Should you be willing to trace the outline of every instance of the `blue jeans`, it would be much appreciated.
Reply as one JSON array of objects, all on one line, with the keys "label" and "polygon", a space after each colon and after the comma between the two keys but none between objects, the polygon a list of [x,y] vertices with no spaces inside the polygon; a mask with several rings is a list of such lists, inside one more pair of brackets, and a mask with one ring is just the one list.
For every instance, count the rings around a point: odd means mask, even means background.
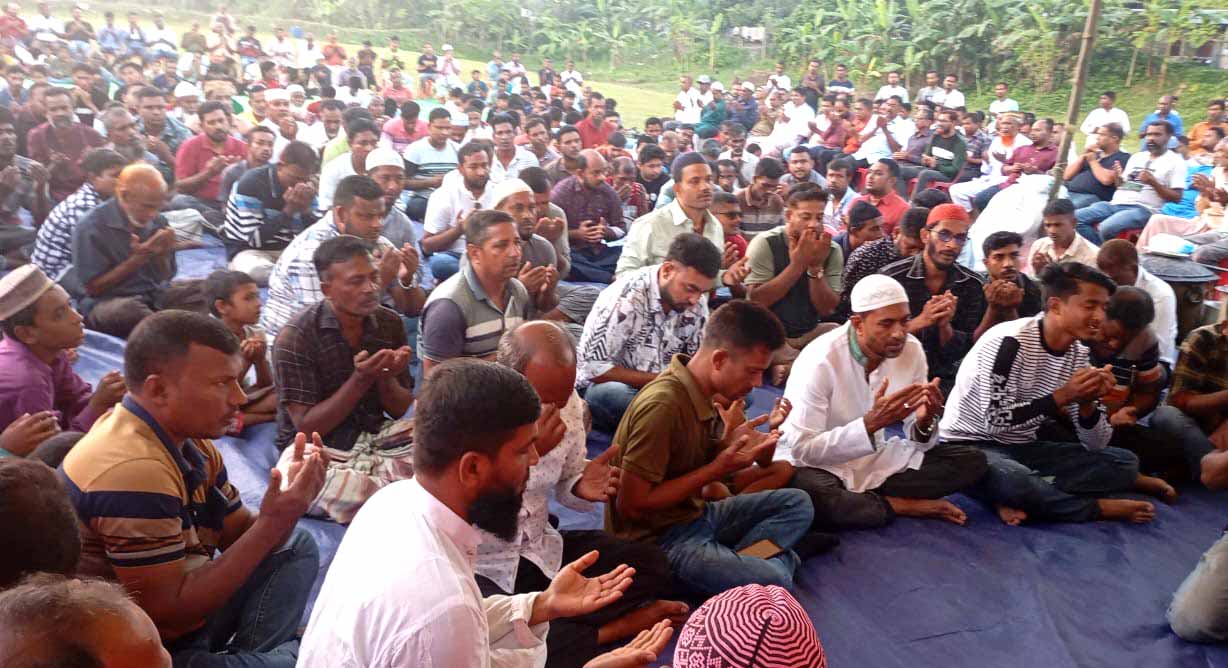
[{"label": "blue jeans", "polygon": [[434,253],[429,258],[428,265],[437,285],[459,271],[460,252],[452,251],[443,251]]},{"label": "blue jeans", "polygon": [[319,554],[314,538],[301,529],[295,529],[285,544],[266,557],[226,605],[211,617],[204,627],[167,645],[176,668],[293,668],[297,659],[299,641],[296,636],[311,588],[318,574]]},{"label": "blue jeans", "polygon": [[[1100,512],[1096,497],[1131,490],[1139,474],[1138,457],[1125,449],[1110,447],[1097,451],[1089,451],[1080,443],[1037,441],[1021,445],[1008,445],[991,442],[980,443],[988,460],[988,472],[977,485],[969,489],[969,494],[985,502],[1000,504],[1025,511],[1031,519],[1070,522],[1083,522],[1099,519]],[[1054,482],[1045,481],[1050,476]]]},{"label": "blue jeans", "polygon": [[1153,213],[1145,207],[1137,205],[1119,205],[1101,201],[1076,211],[1076,231],[1090,242],[1100,246],[1105,239],[1113,239],[1123,232],[1130,230],[1142,230]]},{"label": "blue jeans", "polygon": [[1165,405],[1160,407],[1152,414],[1150,424],[1153,430],[1157,431],[1163,441],[1179,445],[1193,480],[1198,481],[1201,476],[1201,459],[1215,449],[1209,438],[1197,421],[1176,407]]},{"label": "blue jeans", "polygon": [[991,199],[1002,190],[1002,185],[995,185],[983,190],[974,197],[972,202],[973,208],[977,211],[982,211],[988,206]]},{"label": "blue jeans", "polygon": [[622,251],[622,246],[609,246],[602,244],[596,247],[582,248],[573,248],[571,256],[572,266],[566,280],[576,282],[612,283],[614,279],[614,271]]},{"label": "blue jeans", "polygon": [[588,403],[592,416],[593,427],[598,430],[611,433],[615,431],[629,405],[638,393],[639,389],[620,382],[604,382],[591,385],[585,393],[585,399]]},{"label": "blue jeans", "polygon": [[1100,198],[1093,194],[1087,193],[1077,193],[1068,191],[1067,197],[1072,203],[1076,210],[1092,206],[1092,205],[1102,201]]},{"label": "blue jeans", "polygon": [[1167,618],[1174,633],[1186,641],[1207,643],[1228,641],[1228,536],[1222,536],[1201,557],[1196,567],[1178,588],[1167,612]]},{"label": "blue jeans", "polygon": [[[793,489],[782,489],[734,496],[721,501],[706,503],[701,516],[689,523],[677,525],[666,531],[658,541],[670,564],[676,583],[706,598],[732,588],[748,584],[776,585],[791,589],[794,573],[801,560],[790,550],[808,530],[813,520],[813,507],[807,493]],[[762,540],[770,540],[785,551],[769,559],[743,556],[736,552]]]}]

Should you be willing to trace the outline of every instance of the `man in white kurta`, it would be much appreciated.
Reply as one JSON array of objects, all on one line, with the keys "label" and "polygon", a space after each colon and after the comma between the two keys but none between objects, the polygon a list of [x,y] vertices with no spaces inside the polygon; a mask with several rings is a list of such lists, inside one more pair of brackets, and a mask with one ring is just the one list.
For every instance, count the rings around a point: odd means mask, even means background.
[{"label": "man in white kurta", "polygon": [[986,472],[985,456],[974,448],[938,443],[937,424],[943,400],[935,382],[929,382],[923,345],[907,332],[908,298],[902,286],[890,277],[872,273],[857,283],[850,294],[853,314],[849,322],[809,343],[795,362],[784,395],[793,408],[783,427],[777,457],[789,460],[797,470],[791,485],[808,493],[815,507],[817,524],[844,529],[884,527],[898,515],[938,518],[962,525],[967,520],[963,511],[942,497],[975,484]]}]

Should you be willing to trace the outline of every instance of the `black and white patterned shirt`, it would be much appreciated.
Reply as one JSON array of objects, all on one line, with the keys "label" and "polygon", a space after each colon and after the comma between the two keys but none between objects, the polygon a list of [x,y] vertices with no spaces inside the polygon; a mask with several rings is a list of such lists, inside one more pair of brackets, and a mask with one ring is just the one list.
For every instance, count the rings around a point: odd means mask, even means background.
[{"label": "black and white patterned shirt", "polygon": [[1076,403],[1060,406],[1055,402],[1054,392],[1065,384],[1077,370],[1089,366],[1089,350],[1083,343],[1075,342],[1065,351],[1050,350],[1043,339],[1044,318],[1039,315],[998,324],[981,336],[961,364],[940,425],[941,438],[945,441],[987,441],[1015,445],[1033,443],[1038,427],[1047,419],[1064,412],[1075,425],[1079,441],[1089,450],[1100,450],[1108,445],[1112,432],[1104,407],[1100,404],[1090,418],[1081,417]]},{"label": "black and white patterned shirt", "polygon": [[39,228],[31,260],[48,276],[56,280],[72,266],[72,233],[78,221],[86,214],[102,203],[101,196],[87,180],[81,187],[53,209],[44,224]]}]

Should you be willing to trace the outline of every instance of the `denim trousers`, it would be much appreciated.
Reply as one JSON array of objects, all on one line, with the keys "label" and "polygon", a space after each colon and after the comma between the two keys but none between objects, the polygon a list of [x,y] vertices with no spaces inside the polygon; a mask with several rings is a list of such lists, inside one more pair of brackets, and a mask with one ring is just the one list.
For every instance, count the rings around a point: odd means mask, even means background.
[{"label": "denim trousers", "polygon": [[442,251],[431,254],[428,260],[428,267],[436,281],[437,285],[445,280],[459,271],[460,253],[455,251]]},{"label": "denim trousers", "polygon": [[1088,193],[1067,192],[1067,197],[1072,203],[1076,210],[1092,206],[1102,200],[1094,194]]},{"label": "denim trousers", "polygon": [[1153,213],[1145,207],[1137,205],[1120,205],[1101,201],[1084,208],[1076,210],[1076,231],[1086,239],[1094,244],[1099,245],[1105,240],[1113,239],[1123,232],[1143,229]]},{"label": "denim trousers", "polygon": [[226,605],[211,617],[201,629],[167,644],[175,668],[294,668],[300,642],[296,637],[312,586],[318,574],[319,554],[314,538],[301,529],[295,529],[286,543],[266,557]]},{"label": "denim trousers", "polygon": [[1111,447],[1089,452],[1081,443],[1044,441],[1036,441],[1028,444],[1012,445],[990,442],[980,442],[988,461],[988,471],[978,484],[968,489],[969,495],[986,502],[1000,504],[1025,511],[1031,519],[1068,522],[1082,522],[1096,520],[1100,515],[1097,497],[1113,493],[1131,491],[1139,473],[1138,457],[1127,450]]},{"label": "denim trousers", "polygon": [[1228,534],[1219,538],[1201,557],[1197,565],[1178,588],[1167,611],[1167,618],[1174,633],[1185,641],[1207,643],[1228,641]]},{"label": "denim trousers", "polygon": [[591,385],[584,394],[584,398],[588,403],[592,417],[593,428],[602,431],[613,433],[617,428],[629,405],[638,393],[639,389],[620,382],[611,381]]},{"label": "denim trousers", "polygon": [[[791,589],[795,570],[801,561],[791,549],[809,529],[813,520],[813,506],[805,492],[791,488],[740,495],[705,504],[702,515],[689,523],[676,525],[665,532],[657,541],[669,561],[676,585],[706,597],[746,584],[776,585]],[[770,540],[784,551],[768,559],[739,555],[738,551],[762,540]]]},{"label": "denim trousers", "polygon": [[1176,407],[1165,405],[1158,407],[1151,417],[1151,428],[1158,433],[1163,441],[1178,444],[1193,480],[1198,481],[1201,476],[1201,459],[1215,449],[1207,434],[1196,420]]}]

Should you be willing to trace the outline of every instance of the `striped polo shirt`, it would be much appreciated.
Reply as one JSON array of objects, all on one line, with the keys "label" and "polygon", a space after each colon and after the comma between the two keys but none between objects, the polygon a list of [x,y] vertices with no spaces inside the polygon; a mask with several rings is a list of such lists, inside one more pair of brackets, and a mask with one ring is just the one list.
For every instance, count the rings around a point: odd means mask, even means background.
[{"label": "striped polo shirt", "polygon": [[532,305],[526,288],[516,279],[509,279],[505,291],[505,307],[502,311],[491,301],[468,263],[463,263],[459,272],[450,277],[434,289],[426,302],[421,322],[421,333],[419,337],[419,356],[437,363],[457,357],[485,357],[495,354],[501,334],[531,318]]},{"label": "striped polo shirt", "polygon": [[82,552],[79,570],[82,574],[112,578],[118,569],[136,569],[181,562],[187,572],[212,560],[220,544],[225,518],[243,506],[237,490],[229,481],[222,456],[209,440],[189,440],[181,448],[171,442],[167,434],[131,396],[125,396],[120,405],[96,422],[93,428],[72,448],[58,471],[79,517],[82,536]]}]

